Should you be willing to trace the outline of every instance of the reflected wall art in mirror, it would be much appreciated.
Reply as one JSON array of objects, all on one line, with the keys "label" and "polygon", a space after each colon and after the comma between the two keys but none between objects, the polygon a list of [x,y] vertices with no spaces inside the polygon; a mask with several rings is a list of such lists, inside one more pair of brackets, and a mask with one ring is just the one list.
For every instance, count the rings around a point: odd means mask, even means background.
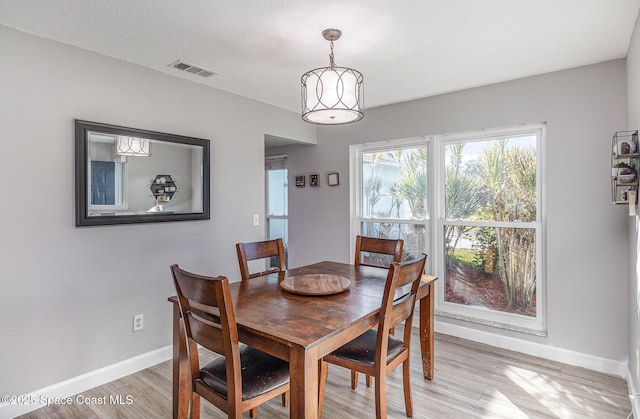
[{"label": "reflected wall art in mirror", "polygon": [[75,120],[76,204],[76,226],[85,226],[210,219],[210,144],[209,140],[86,121]]}]

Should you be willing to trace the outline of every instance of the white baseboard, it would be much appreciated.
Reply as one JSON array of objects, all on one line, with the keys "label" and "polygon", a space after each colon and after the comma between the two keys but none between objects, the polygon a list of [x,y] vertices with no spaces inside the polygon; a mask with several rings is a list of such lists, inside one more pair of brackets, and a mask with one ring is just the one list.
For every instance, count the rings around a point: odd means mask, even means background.
[{"label": "white baseboard", "polygon": [[12,418],[27,413],[45,406],[48,399],[67,398],[112,381],[160,363],[172,358],[172,345],[163,347],[105,367],[52,385],[19,397],[20,399],[8,404],[0,403],[0,418]]},{"label": "white baseboard", "polygon": [[523,340],[477,330],[447,323],[435,321],[435,329],[437,333],[441,333],[482,343],[501,348],[515,351],[551,360],[585,368],[595,371],[617,376],[626,380],[627,376],[628,364],[626,363],[605,359],[582,353]]}]

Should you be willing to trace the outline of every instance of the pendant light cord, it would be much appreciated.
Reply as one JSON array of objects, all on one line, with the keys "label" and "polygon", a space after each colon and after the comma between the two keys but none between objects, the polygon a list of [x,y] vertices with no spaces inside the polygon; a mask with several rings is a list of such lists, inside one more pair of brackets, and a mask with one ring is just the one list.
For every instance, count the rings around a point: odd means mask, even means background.
[{"label": "pendant light cord", "polygon": [[329,56],[330,60],[330,67],[333,71],[334,70],[336,66],[334,60],[334,51],[333,53],[334,47],[334,43],[332,39],[330,42],[330,49],[331,51]]}]

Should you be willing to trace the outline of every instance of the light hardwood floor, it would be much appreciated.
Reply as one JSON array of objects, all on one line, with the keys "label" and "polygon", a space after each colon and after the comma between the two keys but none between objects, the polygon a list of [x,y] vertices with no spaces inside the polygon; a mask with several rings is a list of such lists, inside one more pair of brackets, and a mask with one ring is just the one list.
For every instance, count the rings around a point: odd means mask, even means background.
[{"label": "light hardwood floor", "polygon": [[[620,378],[485,345],[443,335],[436,335],[435,352],[435,376],[433,382],[422,379],[417,339],[414,334],[412,353],[412,382],[415,418],[598,418],[626,418],[631,410],[626,381]],[[90,404],[52,405],[19,417],[48,419],[55,418],[170,418],[172,413],[171,400],[171,362],[167,361],[150,368],[82,393],[83,397],[109,400],[110,396],[120,397],[123,404]],[[357,390],[351,390],[349,371],[330,365],[323,418],[375,418],[374,389],[366,387],[362,376]],[[400,367],[388,377],[388,418],[405,418]],[[258,418],[289,418],[288,408],[282,407],[278,397],[259,407]],[[202,418],[222,418],[226,416],[203,400],[202,405]],[[207,354],[202,359],[211,359]]]}]

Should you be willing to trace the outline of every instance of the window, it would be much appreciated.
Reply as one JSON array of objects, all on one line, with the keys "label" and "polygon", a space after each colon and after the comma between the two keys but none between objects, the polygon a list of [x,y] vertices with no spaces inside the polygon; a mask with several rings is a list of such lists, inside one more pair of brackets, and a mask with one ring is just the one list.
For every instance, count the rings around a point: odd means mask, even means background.
[{"label": "window", "polygon": [[91,211],[107,211],[128,210],[127,194],[128,172],[127,159],[120,156],[114,156],[114,151],[116,136],[112,135],[88,131],[87,135],[90,143],[89,156],[87,168],[87,195],[88,199],[87,208]]},{"label": "window", "polygon": [[421,252],[428,253],[430,265],[426,268],[439,276],[436,308],[438,315],[536,334],[544,334],[544,284],[542,272],[544,249],[542,221],[542,175],[540,159],[544,132],[544,125],[530,125],[502,130],[488,130],[460,135],[446,135],[352,146],[351,150],[353,199],[352,239],[358,234],[378,237],[401,238],[405,240],[405,260]]},{"label": "window", "polygon": [[[352,147],[352,160],[356,160],[357,170],[356,174],[359,185],[353,198],[356,206],[352,242],[355,242],[355,235],[360,234],[371,237],[395,239],[399,238],[404,240],[403,259],[412,259],[427,249],[429,229],[427,186],[428,148],[424,142],[416,146],[400,146],[379,148],[374,145]],[[378,261],[385,264],[390,261]]]},{"label": "window", "polygon": [[543,330],[542,307],[544,302],[541,279],[541,246],[542,240],[540,194],[540,149],[543,127],[537,126],[493,133],[471,134],[455,137],[442,137],[442,198],[440,238],[444,252],[440,278],[440,314],[460,315],[477,321],[507,323],[515,328]]},{"label": "window", "polygon": [[267,239],[270,240],[282,237],[285,251],[285,263],[288,267],[288,180],[287,159],[285,154],[279,156],[270,156],[266,157],[265,165],[266,173],[266,204],[267,212],[266,216],[267,230]]},{"label": "window", "polygon": [[89,189],[88,194],[89,199],[88,206],[88,210],[118,210],[127,209],[126,189],[127,169],[126,164],[118,160],[114,161],[110,161],[90,160],[88,166],[89,177],[88,184]]},{"label": "window", "polygon": [[91,205],[116,205],[116,179],[115,162],[96,161],[92,161],[90,165],[91,187],[90,201]]}]

